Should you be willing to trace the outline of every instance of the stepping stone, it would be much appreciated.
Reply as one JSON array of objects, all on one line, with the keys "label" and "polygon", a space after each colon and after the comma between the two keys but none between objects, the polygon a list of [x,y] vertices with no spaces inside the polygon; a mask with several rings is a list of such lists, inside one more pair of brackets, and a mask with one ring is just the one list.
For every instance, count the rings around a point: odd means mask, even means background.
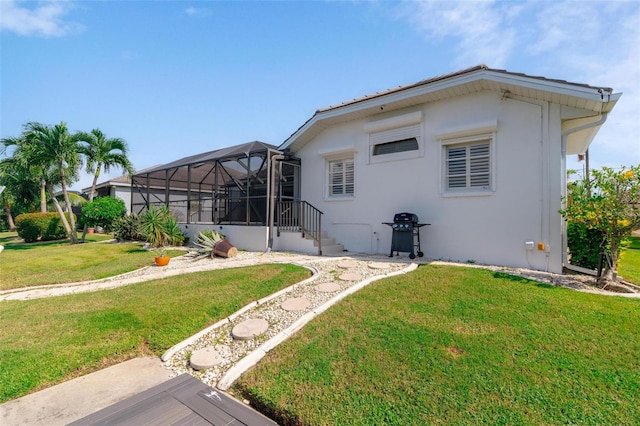
[{"label": "stepping stone", "polygon": [[281,305],[281,309],[288,311],[298,311],[303,310],[310,306],[311,302],[307,299],[303,297],[298,298],[292,298],[285,300]]},{"label": "stepping stone", "polygon": [[373,262],[368,265],[368,267],[371,269],[386,269],[390,268],[390,264],[385,262]]},{"label": "stepping stone", "polygon": [[362,280],[362,276],[358,275],[360,274],[352,273],[345,273],[341,275],[338,278],[344,281],[357,281]]},{"label": "stepping stone", "polygon": [[324,284],[320,284],[316,287],[318,291],[323,292],[334,292],[340,290],[340,285],[339,285],[335,283],[322,283]]},{"label": "stepping stone", "polygon": [[193,352],[190,358],[190,363],[191,367],[195,370],[203,370],[211,368],[216,365],[220,364],[224,359],[219,351],[213,346],[209,346],[202,349]]},{"label": "stepping stone", "polygon": [[354,260],[346,260],[338,263],[338,267],[345,269],[354,268],[358,266],[358,262]]},{"label": "stepping stone", "polygon": [[233,338],[239,340],[249,340],[265,332],[268,328],[269,324],[266,320],[262,319],[250,319],[242,322],[238,324],[233,328],[231,333]]}]

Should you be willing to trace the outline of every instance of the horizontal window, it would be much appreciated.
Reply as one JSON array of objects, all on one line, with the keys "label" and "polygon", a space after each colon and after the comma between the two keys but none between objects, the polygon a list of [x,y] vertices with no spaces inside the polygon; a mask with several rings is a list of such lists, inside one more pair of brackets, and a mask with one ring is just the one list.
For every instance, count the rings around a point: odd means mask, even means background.
[{"label": "horizontal window", "polygon": [[380,155],[389,154],[410,151],[419,150],[418,142],[416,138],[410,138],[401,140],[378,144],[373,147],[373,156]]},{"label": "horizontal window", "polygon": [[382,131],[375,133],[370,133],[369,138],[369,159],[370,163],[380,163],[390,161],[407,160],[423,156],[422,137],[422,127],[420,123],[414,125]]}]

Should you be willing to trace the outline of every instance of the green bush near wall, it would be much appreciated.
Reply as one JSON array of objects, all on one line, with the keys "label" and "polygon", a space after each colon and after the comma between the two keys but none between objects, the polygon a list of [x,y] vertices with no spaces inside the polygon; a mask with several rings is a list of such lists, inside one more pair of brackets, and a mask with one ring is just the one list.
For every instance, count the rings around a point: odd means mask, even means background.
[{"label": "green bush near wall", "polygon": [[597,269],[600,250],[600,245],[603,239],[603,235],[601,231],[593,229],[589,229],[584,225],[572,223],[568,223],[567,230],[567,238],[570,255],[570,263],[574,265],[590,269]]},{"label": "green bush near wall", "polygon": [[[24,241],[28,243],[40,240],[45,241],[65,238],[67,234],[58,213],[51,212],[45,213],[27,213],[17,216],[15,222],[18,234]],[[64,213],[68,221],[69,219],[69,213]]]}]

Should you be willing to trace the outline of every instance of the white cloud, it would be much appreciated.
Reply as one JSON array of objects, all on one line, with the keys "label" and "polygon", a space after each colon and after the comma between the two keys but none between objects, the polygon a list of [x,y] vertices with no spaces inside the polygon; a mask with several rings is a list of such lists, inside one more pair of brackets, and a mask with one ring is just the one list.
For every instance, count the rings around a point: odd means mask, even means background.
[{"label": "white cloud", "polygon": [[188,7],[184,12],[189,16],[194,17],[198,17],[200,18],[210,16],[211,12],[209,9],[203,8]]},{"label": "white cloud", "polygon": [[484,63],[495,68],[504,67],[509,56],[515,48],[517,32],[509,23],[513,16],[518,14],[523,6],[517,3],[497,3],[490,1],[458,2],[426,1],[405,3],[402,13],[415,27],[418,31],[424,33],[429,39],[434,38],[439,39],[450,38],[455,41],[453,47],[458,54],[455,62],[457,66],[462,67]]},{"label": "white cloud", "polygon": [[26,7],[27,5],[31,6],[33,3],[20,2],[12,0],[0,0],[0,28],[3,30],[14,32],[20,35],[29,36],[41,36],[48,37],[63,36],[81,31],[85,28],[78,23],[66,22],[63,19],[73,7],[73,3],[66,1],[59,1],[37,2],[34,7]]}]

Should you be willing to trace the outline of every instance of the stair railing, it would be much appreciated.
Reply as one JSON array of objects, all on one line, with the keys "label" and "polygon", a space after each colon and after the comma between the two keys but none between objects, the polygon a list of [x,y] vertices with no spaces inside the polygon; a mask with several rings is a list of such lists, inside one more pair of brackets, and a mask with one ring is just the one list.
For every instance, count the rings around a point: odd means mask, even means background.
[{"label": "stair railing", "polygon": [[321,226],[323,213],[311,204],[305,201],[279,201],[277,205],[277,235],[279,236],[281,231],[288,231],[301,232],[303,238],[308,236],[318,244],[318,254],[322,256],[322,233]]}]

